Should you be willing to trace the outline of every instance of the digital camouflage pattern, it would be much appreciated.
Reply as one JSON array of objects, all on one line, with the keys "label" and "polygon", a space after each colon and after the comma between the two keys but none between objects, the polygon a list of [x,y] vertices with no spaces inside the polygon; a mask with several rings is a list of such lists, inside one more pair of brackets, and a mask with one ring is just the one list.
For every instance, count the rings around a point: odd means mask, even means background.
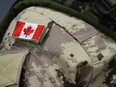
[{"label": "digital camouflage pattern", "polygon": [[[4,73],[5,72],[0,72],[0,79],[7,78],[4,80],[0,81],[0,87],[19,87],[19,83],[21,87],[115,87],[116,85],[116,71],[115,67],[116,63],[116,42],[112,39],[99,31],[95,28],[87,23],[81,20],[63,13],[51,9],[40,7],[31,7],[24,10],[11,22],[5,35],[1,45],[0,56],[0,64],[4,66],[0,66],[1,71],[6,71],[8,70],[10,72]],[[11,37],[11,35],[17,21],[21,21],[35,23],[43,23],[47,25],[45,26],[49,26],[48,22],[53,22],[52,26],[43,41],[39,44],[32,42],[16,39]],[[12,64],[12,66],[9,66],[5,68],[5,64]],[[11,71],[16,71],[14,75]],[[21,74],[21,71],[21,70],[23,66],[23,70]],[[16,62],[14,58],[18,59],[16,60]],[[15,67],[13,68],[11,70],[11,67]],[[11,62],[9,60],[11,60],[13,60]],[[14,78],[12,76],[13,74]],[[9,58],[8,60],[6,59]],[[12,75],[9,74],[11,73]],[[11,82],[8,81],[13,81]]]},{"label": "digital camouflage pattern", "polygon": [[[92,18],[94,19],[98,18],[96,17],[97,15],[100,19],[100,22],[105,26],[116,32],[116,16],[115,18],[116,10],[116,0],[58,0],[59,3],[66,6],[67,7],[71,7],[69,8],[73,9],[78,12],[82,14],[88,15]],[[89,14],[87,13],[90,12]],[[97,21],[96,19],[95,21]],[[93,14],[95,15],[92,15]]]}]

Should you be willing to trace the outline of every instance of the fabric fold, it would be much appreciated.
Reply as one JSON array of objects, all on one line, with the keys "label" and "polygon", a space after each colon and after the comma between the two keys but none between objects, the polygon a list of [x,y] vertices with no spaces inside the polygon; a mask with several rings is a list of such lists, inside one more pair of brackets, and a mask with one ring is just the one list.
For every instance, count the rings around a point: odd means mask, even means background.
[{"label": "fabric fold", "polygon": [[14,54],[5,52],[8,54],[2,54],[4,55],[0,54],[0,87],[8,87],[6,86],[11,87],[18,87],[19,85],[19,81],[22,68],[24,60],[25,60],[26,56],[28,53],[28,51],[24,51],[20,52]]}]

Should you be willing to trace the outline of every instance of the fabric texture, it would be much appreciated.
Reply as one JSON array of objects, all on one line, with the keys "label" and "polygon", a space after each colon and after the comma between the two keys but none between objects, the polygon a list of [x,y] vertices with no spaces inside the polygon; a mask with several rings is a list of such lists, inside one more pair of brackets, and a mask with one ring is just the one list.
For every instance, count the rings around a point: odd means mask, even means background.
[{"label": "fabric texture", "polygon": [[[56,10],[58,10],[62,12],[64,12],[71,15],[72,16],[74,16],[80,18],[85,21],[94,26],[101,31],[105,33],[109,36],[116,40],[116,33],[106,27],[101,24],[100,19],[99,17],[93,14],[93,12],[96,12],[96,10],[91,10],[93,11],[89,10],[92,8],[88,8],[88,4],[84,11],[83,8],[81,12],[79,12],[70,8],[70,4],[73,2],[70,2],[74,0],[69,0],[68,0],[67,1],[66,4],[65,5],[59,4],[59,1],[61,0],[20,0],[18,1],[17,2],[17,3],[13,5],[13,6],[10,10],[8,14],[3,21],[0,26],[1,31],[0,32],[3,38],[3,34],[4,34],[6,30],[9,25],[9,24],[12,20],[12,19],[16,17],[16,14],[17,16],[19,12],[26,8],[34,5],[38,6],[42,6],[52,8]],[[75,2],[76,0],[73,1]],[[66,0],[64,0],[65,2]],[[91,4],[90,5],[91,7]]]},{"label": "fabric texture", "polygon": [[21,53],[21,50],[18,52],[19,51],[14,48],[13,48],[8,51],[7,49],[6,51],[4,47],[1,51],[0,49],[0,80],[1,78],[0,83],[0,87],[7,87],[7,86],[11,87],[9,86],[13,87],[11,86],[18,87],[19,86],[20,78],[22,69],[23,63],[26,57],[26,53],[27,55],[28,51],[24,50],[23,49]]},{"label": "fabric texture", "polygon": [[[38,87],[36,86],[45,87],[99,87],[97,86],[104,87],[115,87],[116,83],[115,82],[116,78],[115,77],[116,73],[115,68],[116,47],[116,43],[114,40],[107,36],[103,33],[99,31],[94,27],[80,19],[73,17],[59,11],[52,9],[40,7],[31,7],[26,9],[21,12],[14,18],[10,24],[4,37],[2,42],[3,46],[1,49],[7,49],[6,52],[10,51],[11,53],[12,51],[12,47],[16,47],[20,48],[19,52],[22,49],[28,49],[29,53],[27,54],[25,63],[23,64],[23,68],[25,71],[21,74],[24,76],[20,83],[21,87]],[[33,15],[35,15],[40,18],[40,14],[44,15],[46,20],[42,20],[44,21],[49,20],[53,21],[52,27],[49,28],[49,31],[43,40],[41,44],[38,44],[21,40],[14,38],[11,37],[12,33],[17,21],[21,20],[21,21],[37,23],[40,21]],[[3,54],[6,55],[6,53]],[[15,55],[14,52],[13,55]]]}]

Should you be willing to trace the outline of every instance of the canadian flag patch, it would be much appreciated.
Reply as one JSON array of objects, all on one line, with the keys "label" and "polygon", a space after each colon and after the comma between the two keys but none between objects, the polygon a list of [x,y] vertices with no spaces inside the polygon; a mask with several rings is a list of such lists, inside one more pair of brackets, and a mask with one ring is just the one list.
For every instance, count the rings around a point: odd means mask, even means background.
[{"label": "canadian flag patch", "polygon": [[15,28],[12,34],[13,37],[19,38],[23,39],[32,40],[38,41],[41,37],[43,31],[45,27],[46,26],[32,23],[28,23],[17,21]]}]

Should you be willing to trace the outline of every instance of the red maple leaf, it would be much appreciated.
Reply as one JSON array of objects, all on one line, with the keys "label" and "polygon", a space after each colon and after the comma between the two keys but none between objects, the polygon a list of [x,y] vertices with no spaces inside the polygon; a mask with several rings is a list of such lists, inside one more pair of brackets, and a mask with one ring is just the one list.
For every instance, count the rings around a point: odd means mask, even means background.
[{"label": "red maple leaf", "polygon": [[29,34],[33,33],[34,29],[33,31],[31,24],[30,26],[26,28],[23,30],[24,32],[25,37],[27,37],[27,35],[31,35]]}]

